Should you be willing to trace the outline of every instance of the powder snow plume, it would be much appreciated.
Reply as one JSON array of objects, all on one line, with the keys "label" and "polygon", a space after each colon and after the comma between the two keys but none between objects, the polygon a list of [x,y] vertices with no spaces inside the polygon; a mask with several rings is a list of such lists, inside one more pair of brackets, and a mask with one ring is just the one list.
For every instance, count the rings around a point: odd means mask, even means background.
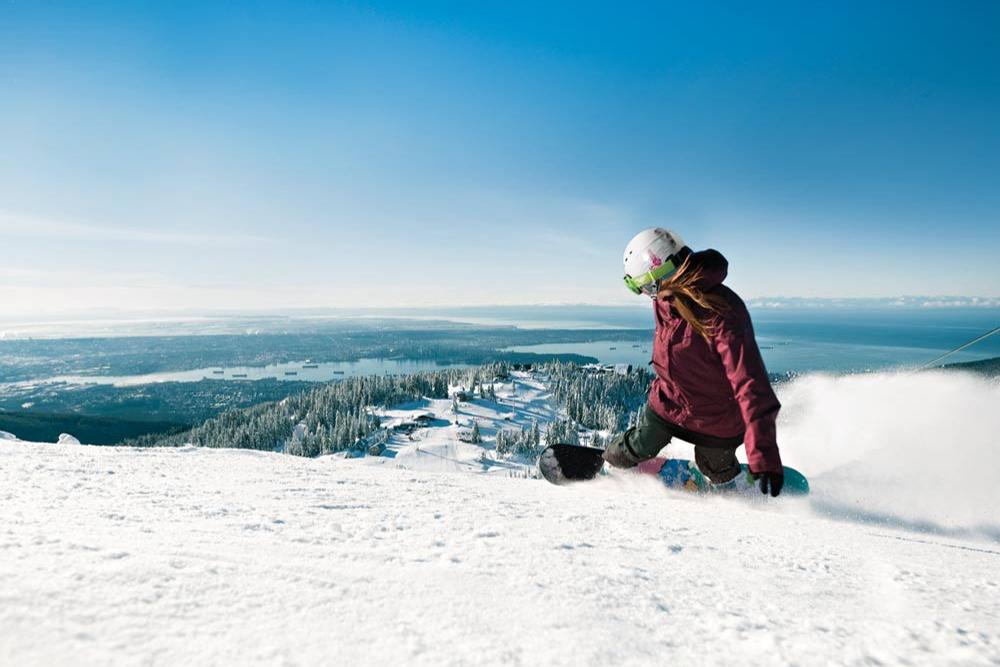
[{"label": "powder snow plume", "polygon": [[843,376],[807,375],[780,387],[779,394],[783,406],[779,422],[779,438],[785,463],[806,472],[812,483],[811,507],[820,513],[851,520],[867,521],[939,534],[974,536],[1000,542],[1000,381],[952,371],[914,373],[881,373]]}]

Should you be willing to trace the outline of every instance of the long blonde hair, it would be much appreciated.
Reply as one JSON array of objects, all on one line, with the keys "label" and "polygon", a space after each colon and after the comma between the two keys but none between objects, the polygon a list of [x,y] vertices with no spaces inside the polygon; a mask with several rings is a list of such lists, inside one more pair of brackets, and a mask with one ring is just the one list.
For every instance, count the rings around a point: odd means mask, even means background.
[{"label": "long blonde hair", "polygon": [[656,298],[673,295],[673,304],[682,318],[700,335],[708,342],[714,334],[717,326],[718,316],[728,310],[728,304],[722,296],[705,292],[698,285],[702,277],[702,269],[693,265],[690,254],[675,273],[661,285]]}]

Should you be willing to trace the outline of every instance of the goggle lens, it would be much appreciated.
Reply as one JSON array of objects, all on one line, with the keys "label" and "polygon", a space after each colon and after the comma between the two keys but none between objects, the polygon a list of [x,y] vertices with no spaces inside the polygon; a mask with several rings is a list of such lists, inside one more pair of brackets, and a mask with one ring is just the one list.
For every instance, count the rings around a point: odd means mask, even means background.
[{"label": "goggle lens", "polygon": [[642,295],[642,287],[630,276],[624,276],[624,282],[627,288],[632,292],[637,295]]},{"label": "goggle lens", "polygon": [[674,272],[676,267],[672,257],[660,266],[636,278],[626,275],[624,278],[624,282],[627,288],[632,292],[637,295],[645,294],[651,296],[656,294],[658,281]]}]

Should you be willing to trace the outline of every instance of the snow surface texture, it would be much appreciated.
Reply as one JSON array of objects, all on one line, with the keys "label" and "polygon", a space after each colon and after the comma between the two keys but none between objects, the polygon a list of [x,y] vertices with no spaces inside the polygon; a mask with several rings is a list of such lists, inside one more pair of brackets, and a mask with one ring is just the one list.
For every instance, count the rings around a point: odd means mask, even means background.
[{"label": "snow surface texture", "polygon": [[[665,664],[1000,664],[1000,545],[995,537],[998,457],[988,438],[997,431],[997,385],[965,376],[878,376],[806,378],[781,389],[785,410],[781,431],[787,463],[806,470],[815,485],[810,499],[746,500],[694,496],[664,489],[648,477],[618,476],[571,487],[556,487],[537,480],[407,469],[457,459],[443,469],[476,472],[475,452],[445,435],[454,425],[434,427],[390,446],[396,458],[308,459],[244,450],[150,449],[38,445],[0,438],[0,664]],[[515,421],[546,414],[544,387],[525,379]],[[489,420],[486,404],[462,406]],[[444,408],[427,402],[414,411]],[[877,480],[855,477],[857,469]]]}]

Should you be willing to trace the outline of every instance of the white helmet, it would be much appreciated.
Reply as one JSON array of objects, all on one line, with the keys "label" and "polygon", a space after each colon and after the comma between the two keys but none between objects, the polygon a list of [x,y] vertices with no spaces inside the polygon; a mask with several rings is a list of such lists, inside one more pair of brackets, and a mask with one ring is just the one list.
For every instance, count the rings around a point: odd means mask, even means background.
[{"label": "white helmet", "polygon": [[661,228],[650,228],[639,233],[627,244],[624,254],[624,280],[627,288],[635,294],[644,294],[653,297],[657,294],[659,281],[668,277],[676,271],[689,251],[678,235],[671,231]]}]

